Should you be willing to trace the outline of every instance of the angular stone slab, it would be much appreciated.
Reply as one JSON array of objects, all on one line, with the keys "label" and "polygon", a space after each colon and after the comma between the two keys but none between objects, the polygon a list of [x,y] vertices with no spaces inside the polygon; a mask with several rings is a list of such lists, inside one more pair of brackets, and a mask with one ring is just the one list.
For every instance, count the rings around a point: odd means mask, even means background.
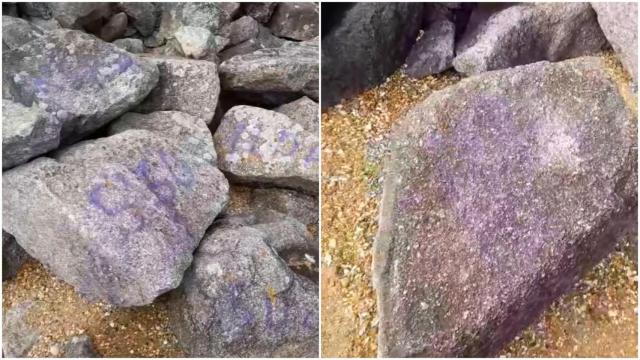
[{"label": "angular stone slab", "polygon": [[270,28],[274,34],[280,37],[296,40],[310,40],[318,36],[319,32],[319,7],[317,3],[305,2],[284,2],[278,4],[270,20]]},{"label": "angular stone slab", "polygon": [[305,42],[299,44],[293,43],[277,48],[261,49],[248,54],[234,56],[220,64],[220,73],[223,89],[238,92],[260,93],[264,92],[292,94],[304,94],[314,99],[318,99],[318,82],[319,76],[318,53],[318,43]]},{"label": "angular stone slab", "polygon": [[201,119],[208,124],[212,121],[218,101],[218,97],[220,93],[220,84],[216,64],[212,62],[186,59],[182,58],[148,55],[141,57],[157,65],[160,75],[158,84],[141,104],[137,107],[135,111],[146,113],[165,110],[183,111]]},{"label": "angular stone slab", "polygon": [[[193,265],[187,272],[182,286],[173,294],[169,308],[170,324],[185,351],[191,356],[200,357],[318,357],[318,286],[309,280],[296,274],[279,258],[274,249],[267,245],[270,240],[267,234],[251,226],[215,223],[206,235],[194,257]],[[228,224],[234,219],[227,219]]]},{"label": "angular stone slab", "polygon": [[626,69],[633,77],[636,83],[638,78],[638,50],[637,41],[638,31],[638,4],[631,2],[616,2],[602,3],[592,2],[591,4],[597,15],[598,22],[609,42],[620,57],[623,64]]},{"label": "angular stone slab", "polygon": [[319,145],[317,135],[303,129],[301,125],[294,123],[285,115],[273,111],[242,105],[231,108],[224,116],[214,136],[214,141],[219,158],[219,168],[229,175],[232,180],[243,183],[254,183],[275,185],[299,189],[313,193],[318,191],[318,173]]},{"label": "angular stone slab", "polygon": [[394,130],[390,156],[387,160],[378,234],[374,245],[374,284],[378,294],[379,324],[379,355],[396,357],[415,356],[428,357],[493,356],[558,297],[568,291],[581,275],[610,252],[625,229],[637,227],[635,211],[637,207],[637,122],[599,58],[584,57],[557,63],[542,62],[472,77],[432,95],[407,113]]},{"label": "angular stone slab", "polygon": [[27,252],[51,269],[54,274],[91,299],[100,298],[119,306],[132,306],[148,304],[161,294],[177,287],[192,259],[192,254],[207,228],[228,201],[228,182],[216,167],[216,155],[210,133],[204,122],[182,112],[158,112],[147,115],[128,113],[112,125],[109,137],[83,142],[56,153],[54,158],[42,157],[3,173],[3,226]]},{"label": "angular stone slab", "polygon": [[502,69],[544,60],[557,61],[588,55],[593,55],[600,51],[607,42],[598,24],[595,13],[588,3],[539,3],[515,5],[496,12],[477,28],[473,26],[468,27],[462,38],[456,45],[456,57],[453,62],[454,68],[459,72],[470,75],[492,70]]},{"label": "angular stone slab", "polygon": [[3,52],[3,99],[10,99],[27,107],[38,107],[48,114],[49,122],[59,124],[61,143],[74,142],[89,134],[122,114],[144,99],[158,82],[158,71],[155,65],[141,60],[137,57],[109,43],[104,42],[83,32],[71,30],[54,30],[12,51]]}]

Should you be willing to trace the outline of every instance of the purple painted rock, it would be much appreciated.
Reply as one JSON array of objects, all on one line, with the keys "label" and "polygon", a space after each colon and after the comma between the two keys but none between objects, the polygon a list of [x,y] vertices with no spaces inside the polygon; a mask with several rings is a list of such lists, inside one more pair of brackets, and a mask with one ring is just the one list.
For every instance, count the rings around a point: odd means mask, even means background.
[{"label": "purple painted rock", "polygon": [[592,5],[597,15],[598,21],[605,35],[616,52],[619,55],[624,66],[637,83],[638,53],[637,43],[638,3],[628,2],[621,2],[599,3],[594,2]]},{"label": "purple painted rock", "polygon": [[201,119],[208,124],[212,121],[218,101],[218,97],[220,93],[220,86],[216,64],[210,61],[186,59],[177,57],[147,55],[141,57],[157,65],[160,76],[158,84],[141,104],[134,111],[146,113],[163,110],[183,111]]},{"label": "purple painted rock", "polygon": [[379,315],[379,355],[396,357],[415,356],[432,357],[493,356],[558,297],[568,291],[581,275],[611,251],[624,230],[638,226],[634,210],[637,206],[637,120],[626,104],[599,58],[584,57],[557,63],[542,62],[472,77],[433,95],[410,111],[394,130],[390,156],[385,165],[385,177],[378,233],[374,253],[374,284],[377,290]]},{"label": "purple painted rock", "polygon": [[289,2],[277,4],[278,5],[270,20],[270,28],[274,34],[280,37],[296,40],[309,40],[318,36],[319,8],[317,3],[305,2]]},{"label": "purple painted rock", "polygon": [[192,254],[207,228],[228,201],[228,182],[216,167],[216,155],[209,130],[203,121],[181,112],[157,112],[147,115],[129,113],[111,125],[109,137],[86,141],[67,148],[54,154],[54,158],[42,157],[3,173],[3,228],[15,236],[18,242],[28,253],[51,269],[55,275],[75,287],[77,291],[92,299],[100,298],[119,306],[132,306],[148,304],[161,294],[177,287],[192,259]]},{"label": "purple painted rock", "polygon": [[515,5],[495,12],[482,24],[470,26],[456,46],[457,55],[453,62],[453,66],[457,71],[468,75],[546,60],[556,61],[598,53],[607,42],[598,24],[595,13],[588,3],[542,3]]},{"label": "purple painted rock", "polygon": [[214,136],[215,149],[219,155],[219,168],[227,173],[231,180],[242,183],[253,183],[275,185],[298,189],[313,193],[317,192],[318,188],[319,161],[319,149],[318,136],[306,130],[300,125],[293,122],[285,115],[276,112],[255,107],[241,105],[231,108],[224,116]]},{"label": "purple painted rock", "polygon": [[420,78],[429,75],[439,73],[451,67],[454,54],[454,48],[455,28],[453,23],[448,20],[441,20],[431,24],[427,30],[419,40],[415,44],[406,60],[407,67],[406,72],[411,78]]},{"label": "purple painted rock", "polygon": [[144,99],[158,82],[158,71],[156,66],[137,57],[119,48],[80,31],[68,30],[53,30],[14,50],[3,52],[3,97],[30,108],[38,108],[46,113],[50,123],[55,124],[59,130],[61,143],[69,143],[79,140],[122,114]]},{"label": "purple painted rock", "polygon": [[232,217],[223,223],[215,223],[205,236],[194,256],[193,264],[187,272],[182,286],[173,294],[169,308],[170,325],[184,349],[190,356],[203,357],[318,357],[318,286],[308,279],[294,273],[268,244],[271,240],[270,235],[252,226],[244,225],[245,219],[239,219],[236,223]]}]

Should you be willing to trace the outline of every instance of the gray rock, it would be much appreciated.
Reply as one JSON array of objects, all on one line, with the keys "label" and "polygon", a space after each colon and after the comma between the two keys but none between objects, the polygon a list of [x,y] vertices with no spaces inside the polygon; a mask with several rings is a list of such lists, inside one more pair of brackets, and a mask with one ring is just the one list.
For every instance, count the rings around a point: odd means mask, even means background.
[{"label": "gray rock", "polygon": [[267,244],[270,240],[267,234],[250,226],[214,225],[202,241],[194,257],[193,265],[187,272],[182,286],[173,294],[169,308],[170,325],[185,350],[190,356],[205,357],[318,357],[318,286],[309,280],[294,273]]},{"label": "gray rock", "polygon": [[3,51],[13,50],[29,42],[42,36],[42,30],[26,21],[26,20],[15,17],[2,15],[2,47]]},{"label": "gray rock", "polygon": [[45,153],[58,147],[60,142],[60,131],[61,125],[54,119],[50,119],[45,111],[36,106],[28,107],[12,101],[2,99],[2,162],[3,170],[26,162],[32,158]]},{"label": "gray rock", "polygon": [[[251,225],[256,229],[261,231],[267,235],[266,243],[270,246],[282,257],[286,257],[286,254],[297,252],[317,255],[319,248],[318,240],[312,237],[304,224],[294,218],[274,210],[262,208],[254,210],[253,222]],[[318,209],[316,206],[315,210],[317,214]]]},{"label": "gray rock", "polygon": [[78,31],[68,30],[56,30],[47,33],[17,49],[3,52],[3,98],[12,100],[30,108],[37,107],[46,112],[50,123],[57,123],[60,128],[60,136],[63,143],[73,142],[91,133],[128,110],[144,99],[158,81],[158,71],[155,65],[146,62],[111,44],[103,42],[90,35]]},{"label": "gray rock", "polygon": [[159,41],[173,39],[177,30],[184,26],[197,27],[205,29],[209,31],[213,34],[218,34],[223,27],[228,23],[228,14],[215,3],[198,2],[194,3],[190,2],[182,3],[163,3],[159,4],[162,12],[158,32],[156,35]]},{"label": "gray rock", "polygon": [[277,5],[269,23],[269,27],[275,35],[286,38],[297,40],[309,40],[318,36],[319,9],[317,3],[305,2],[284,2]]},{"label": "gray rock", "polygon": [[238,92],[260,93],[303,94],[314,99],[318,99],[318,79],[319,75],[318,56],[318,44],[301,44],[258,50],[248,54],[234,56],[220,64],[220,72],[223,89]]},{"label": "gray rock", "polygon": [[125,39],[120,39],[113,41],[113,44],[122,49],[126,51],[131,53],[140,54],[144,52],[144,45],[142,39],[130,38],[123,38]]},{"label": "gray rock", "polygon": [[154,30],[158,17],[158,11],[154,3],[146,2],[123,2],[118,5],[127,15],[131,21],[131,23],[136,30],[143,36],[148,36],[152,34]]},{"label": "gray rock", "polygon": [[103,40],[109,42],[123,37],[127,29],[128,22],[128,18],[125,12],[120,12],[110,17],[110,18],[100,29],[98,33],[98,37]]},{"label": "gray rock", "polygon": [[213,35],[209,30],[199,27],[183,26],[178,28],[174,34],[176,48],[182,55],[196,59],[204,58],[212,48],[215,49],[215,45]]},{"label": "gray rock", "polygon": [[292,102],[280,106],[274,109],[274,111],[287,115],[292,121],[301,125],[306,130],[317,134],[319,131],[319,107],[317,103],[305,96]]},{"label": "gray rock", "polygon": [[317,135],[303,129],[301,125],[294,123],[286,116],[276,112],[255,107],[241,105],[231,108],[224,116],[214,135],[214,142],[219,158],[219,168],[229,175],[232,180],[242,183],[254,183],[275,185],[299,189],[313,193],[318,192],[318,165],[319,147]]},{"label": "gray rock", "polygon": [[273,13],[277,4],[274,2],[264,2],[262,3],[242,3],[242,7],[245,13],[253,18],[259,22],[265,24],[270,20]]},{"label": "gray rock", "polygon": [[3,173],[3,226],[27,252],[44,264],[57,276],[91,299],[99,298],[119,306],[135,306],[151,303],[157,296],[178,286],[196,248],[206,229],[228,201],[228,182],[216,167],[216,156],[210,132],[203,121],[181,112],[157,112],[147,115],[128,113],[110,126],[109,137],[82,142],[58,152],[54,158],[43,157]]},{"label": "gray rock", "polygon": [[99,357],[95,350],[92,342],[89,336],[85,335],[79,336],[73,336],[67,343],[64,348],[64,358],[92,358]]},{"label": "gray rock", "polygon": [[597,14],[598,22],[607,39],[621,59],[625,68],[632,76],[636,84],[638,80],[637,68],[638,70],[638,54],[637,41],[638,3],[626,2],[595,3],[590,3]]},{"label": "gray rock", "polygon": [[277,48],[283,46],[286,42],[285,40],[272,35],[269,29],[260,25],[258,28],[258,33],[256,37],[226,49],[220,53],[220,60],[225,61],[235,56],[239,55],[248,54],[260,49],[271,48]]},{"label": "gray rock", "polygon": [[93,27],[95,23],[103,19],[107,19],[111,17],[112,12],[110,3],[102,2],[52,2],[47,4],[51,12],[53,18],[56,19],[63,28],[74,29],[79,29],[87,27]]},{"label": "gray rock", "polygon": [[420,78],[429,75],[439,73],[451,67],[454,55],[454,48],[455,28],[453,23],[448,20],[443,20],[431,24],[427,30],[413,47],[406,61],[407,66],[406,71],[407,75],[413,78]]},{"label": "gray rock", "polygon": [[31,24],[37,27],[41,30],[46,32],[47,31],[57,30],[62,28],[56,19],[51,19],[31,18],[30,21]]},{"label": "gray rock", "polygon": [[2,230],[2,281],[15,277],[22,266],[25,262],[32,259],[16,241],[12,235]]},{"label": "gray rock", "polygon": [[[321,106],[325,108],[336,104],[343,99],[350,98],[369,88],[382,82],[403,64],[417,36],[421,23],[422,4],[416,3],[356,3],[341,14],[333,27],[323,26],[322,45],[322,101]],[[332,6],[329,4],[322,4],[324,13],[325,6]]]},{"label": "gray rock", "polygon": [[229,26],[229,45],[235,45],[240,43],[257,37],[258,35],[260,26],[256,20],[248,16],[244,16],[232,22]]},{"label": "gray rock", "polygon": [[220,92],[219,80],[215,63],[207,61],[155,56],[143,56],[143,58],[156,64],[160,73],[160,79],[158,84],[141,104],[136,108],[137,112],[147,113],[162,110],[171,110],[182,111],[199,118],[209,124],[213,119]]},{"label": "gray rock", "polygon": [[37,343],[40,337],[39,332],[27,323],[27,316],[32,306],[36,306],[31,302],[25,302],[12,307],[3,315],[2,343],[3,357],[13,358],[20,357],[25,357],[33,346]]},{"label": "gray rock", "polygon": [[240,12],[241,4],[238,2],[219,2],[217,4],[220,9],[224,10],[227,14],[228,19],[231,20],[237,18],[237,17]]},{"label": "gray rock", "polygon": [[317,198],[291,190],[275,188],[269,188],[261,189],[259,188],[252,191],[252,206],[256,207],[257,211],[264,209],[271,209],[287,215],[294,218],[307,226],[318,223],[318,202]]},{"label": "gray rock", "polygon": [[599,58],[584,57],[557,63],[542,62],[472,77],[431,95],[405,115],[393,132],[389,158],[385,163],[385,176],[378,233],[374,246],[374,285],[378,293],[379,335],[379,355],[395,357],[482,357],[494,355],[557,298],[570,290],[583,274],[611,251],[625,230],[637,226],[637,120]]},{"label": "gray rock", "polygon": [[21,14],[25,16],[44,19],[44,20],[52,19],[52,13],[48,3],[42,2],[23,2],[17,4]]},{"label": "gray rock", "polygon": [[501,69],[543,60],[556,61],[598,53],[607,42],[598,25],[595,13],[588,3],[540,3],[538,4],[526,4],[511,6],[492,15],[478,29],[470,28],[456,47],[456,57],[453,62],[454,68],[459,72],[470,75],[497,69]]}]

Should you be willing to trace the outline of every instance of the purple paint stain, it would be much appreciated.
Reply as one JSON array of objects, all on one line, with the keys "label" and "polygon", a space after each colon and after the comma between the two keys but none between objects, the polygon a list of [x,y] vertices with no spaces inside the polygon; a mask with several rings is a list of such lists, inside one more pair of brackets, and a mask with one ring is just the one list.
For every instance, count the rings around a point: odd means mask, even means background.
[{"label": "purple paint stain", "polygon": [[242,134],[246,129],[246,125],[243,123],[237,123],[234,128],[232,135],[229,140],[229,145],[232,151],[236,150],[237,144]]},{"label": "purple paint stain", "polygon": [[120,74],[124,73],[127,70],[133,65],[133,60],[131,57],[127,56],[120,56],[117,63],[118,67],[118,70]]}]

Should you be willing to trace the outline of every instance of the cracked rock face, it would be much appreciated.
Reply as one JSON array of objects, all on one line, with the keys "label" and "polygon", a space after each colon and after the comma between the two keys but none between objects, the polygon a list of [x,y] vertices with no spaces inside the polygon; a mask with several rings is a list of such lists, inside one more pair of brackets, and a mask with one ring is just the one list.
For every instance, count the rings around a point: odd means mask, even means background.
[{"label": "cracked rock face", "polygon": [[72,143],[91,133],[128,110],[144,99],[158,82],[158,71],[155,65],[141,60],[137,57],[111,44],[101,41],[90,35],[75,30],[56,30],[48,32],[18,48],[3,53],[3,98],[46,113],[49,125],[59,128],[60,143]]},{"label": "cracked rock face", "polygon": [[539,315],[554,299],[568,291],[584,272],[610,252],[625,229],[637,227],[635,211],[637,207],[637,120],[620,95],[618,88],[598,58],[583,57],[558,63],[541,62],[472,77],[434,94],[410,111],[394,130],[390,157],[387,162],[378,233],[374,251],[374,284],[377,290],[379,313],[379,356],[491,356]]},{"label": "cracked rock face", "polygon": [[319,145],[317,135],[304,129],[301,125],[293,122],[285,115],[276,112],[255,107],[241,105],[233,107],[224,116],[214,136],[214,141],[219,158],[219,166],[234,182],[267,184],[298,189],[313,193],[318,191],[318,177]]},{"label": "cracked rock face", "polygon": [[204,122],[182,112],[157,112],[147,115],[129,113],[111,125],[109,137],[82,142],[54,154],[54,158],[43,157],[3,173],[3,226],[28,253],[51,269],[54,274],[90,298],[99,298],[119,306],[132,306],[148,304],[161,294],[178,286],[196,248],[206,229],[228,201],[228,182],[216,167],[216,155],[210,133]]},{"label": "cracked rock face", "polygon": [[232,219],[226,224],[214,225],[201,242],[191,267],[187,272],[182,286],[173,294],[169,308],[171,325],[186,352],[191,356],[202,357],[212,356],[217,357],[318,357],[318,287],[310,280],[295,274],[278,256],[274,249],[267,244],[270,240],[266,233],[251,226],[244,225],[244,219],[234,225]]}]

